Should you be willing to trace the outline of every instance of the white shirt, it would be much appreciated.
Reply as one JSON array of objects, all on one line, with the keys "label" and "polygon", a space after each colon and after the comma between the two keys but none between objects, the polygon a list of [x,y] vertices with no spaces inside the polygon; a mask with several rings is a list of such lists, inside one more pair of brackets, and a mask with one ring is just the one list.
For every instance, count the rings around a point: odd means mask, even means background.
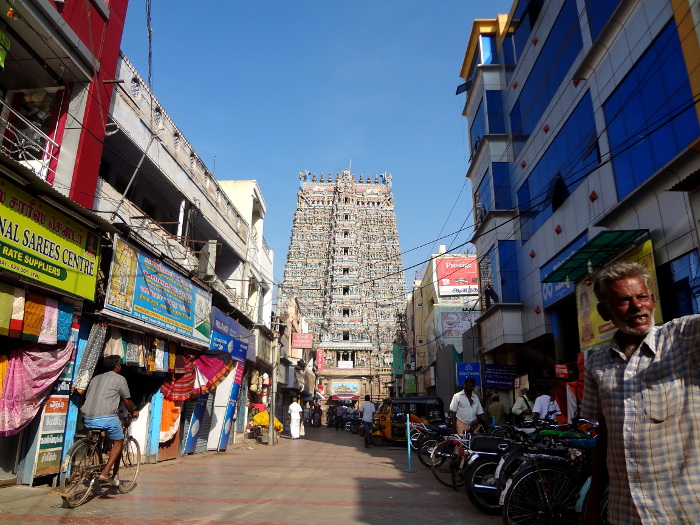
[{"label": "white shirt", "polygon": [[460,392],[456,393],[453,397],[449,407],[449,410],[456,413],[456,418],[466,424],[470,424],[475,420],[484,412],[477,394],[472,393],[472,403],[470,403],[469,399],[462,389]]},{"label": "white shirt", "polygon": [[300,418],[300,414],[302,411],[302,409],[299,403],[295,401],[295,402],[291,403],[288,410],[289,413],[292,418]]},{"label": "white shirt", "polygon": [[365,401],[360,408],[360,412],[362,415],[362,420],[365,422],[373,422],[373,415],[375,411],[375,405],[370,401]]},{"label": "white shirt", "polygon": [[555,400],[548,395],[542,395],[537,397],[534,405],[532,409],[533,413],[538,413],[540,419],[556,420],[556,416],[561,414],[560,408]]}]

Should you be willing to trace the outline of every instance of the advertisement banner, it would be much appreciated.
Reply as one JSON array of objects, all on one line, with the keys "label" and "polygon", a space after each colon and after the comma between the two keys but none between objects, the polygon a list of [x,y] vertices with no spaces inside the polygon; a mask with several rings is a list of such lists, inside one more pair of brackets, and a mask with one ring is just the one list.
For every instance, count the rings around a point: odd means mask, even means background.
[{"label": "advertisement banner", "polygon": [[236,366],[236,369],[231,373],[235,374],[233,383],[226,412],[218,447],[219,452],[220,451],[226,450],[230,437],[231,431],[233,427],[238,397],[242,380],[245,363],[239,361]]},{"label": "advertisement banner", "polygon": [[313,334],[309,333],[292,333],[292,347],[300,349],[311,349],[313,346]]},{"label": "advertisement banner", "polygon": [[561,379],[568,380],[569,378],[569,370],[568,365],[564,364],[556,364],[554,365],[555,369],[555,376],[557,379]]},{"label": "advertisement banner", "polygon": [[[593,284],[582,281],[576,285],[576,296],[578,315],[579,343],[582,350],[592,349],[611,339],[616,331],[615,327],[612,322],[604,320],[600,315],[597,308],[598,302],[593,291]],[[662,321],[662,316],[651,241],[647,240],[620,259],[627,262],[636,262],[646,267],[651,276],[651,292],[654,298],[654,322],[659,325]]]},{"label": "advertisement banner", "polygon": [[341,395],[345,394],[350,395],[359,395],[360,390],[358,382],[351,381],[343,382],[332,381],[331,386],[332,390],[332,394],[337,395]]},{"label": "advertisement banner", "polygon": [[470,329],[475,323],[475,321],[479,314],[471,312],[467,313],[460,311],[448,312],[440,311],[441,333],[441,337],[446,338],[461,339],[463,333]]},{"label": "advertisement banner", "polygon": [[416,394],[416,378],[413,376],[408,374],[403,376],[404,394]]},{"label": "advertisement banner", "polygon": [[393,343],[393,374],[398,375],[403,374],[404,369],[403,358],[403,346],[399,344]]},{"label": "advertisement banner", "polygon": [[457,382],[456,384],[460,386],[463,385],[464,381],[467,377],[472,377],[475,381],[475,386],[481,386],[480,363],[456,363],[456,378]]},{"label": "advertisement banner", "polygon": [[324,350],[320,348],[318,348],[316,354],[316,363],[317,371],[321,372],[324,368]]},{"label": "advertisement banner", "polygon": [[167,266],[157,259],[133,246],[120,237],[115,235],[113,258],[104,308],[128,315],[145,322],[173,332],[209,344],[211,333],[211,293],[195,285],[189,278]]},{"label": "advertisement banner", "polygon": [[448,296],[478,294],[478,264],[476,255],[468,257],[443,257],[436,259],[436,263],[438,284],[438,292],[440,296]]},{"label": "advertisement banner", "polygon": [[197,398],[196,402],[188,428],[183,451],[183,454],[190,454],[195,452],[197,442],[201,428],[201,423],[205,413],[207,401],[209,394],[207,393]]},{"label": "advertisement banner", "polygon": [[217,308],[213,306],[213,327],[210,345],[211,349],[228,352],[232,358],[241,361],[245,361],[248,348],[248,343],[253,340],[254,335],[233,319],[226,315]]},{"label": "advertisement banner", "polygon": [[515,366],[506,365],[486,364],[484,372],[484,386],[488,388],[495,388],[503,390],[511,390],[513,387],[515,379],[517,375],[517,367]]},{"label": "advertisement banner", "polygon": [[[542,282],[541,286],[543,301],[543,307],[548,307],[563,298],[575,292],[573,283],[562,282],[546,283]],[[588,241],[588,235],[586,234],[577,239],[554,259],[540,269],[540,280],[542,280],[548,275],[554,271]]]},{"label": "advertisement banner", "polygon": [[8,181],[0,179],[0,269],[8,271],[79,297],[94,300],[95,295],[100,246],[99,237],[79,222],[62,213],[45,201],[31,195]]}]

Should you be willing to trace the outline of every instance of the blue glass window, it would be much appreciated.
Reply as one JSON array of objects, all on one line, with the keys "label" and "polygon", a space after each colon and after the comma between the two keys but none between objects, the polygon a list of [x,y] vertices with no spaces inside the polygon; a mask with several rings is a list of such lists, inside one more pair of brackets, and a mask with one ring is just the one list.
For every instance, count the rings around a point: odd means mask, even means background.
[{"label": "blue glass window", "polygon": [[623,199],[667,163],[700,135],[700,126],[675,23],[671,22],[662,32],[603,106],[607,127],[618,198]]},{"label": "blue glass window", "polygon": [[503,302],[512,303],[520,302],[518,269],[516,249],[516,241],[502,240],[498,242],[498,247],[500,266],[499,270],[501,298]]},{"label": "blue glass window", "polygon": [[599,163],[600,157],[592,104],[590,93],[585,94],[558,134],[529,175],[526,181],[517,192],[521,226],[521,236],[525,242],[552,214]]},{"label": "blue glass window", "polygon": [[476,151],[478,143],[486,132],[486,123],[484,113],[484,99],[482,99],[476,112],[470,123],[470,139],[472,152],[472,156]]},{"label": "blue glass window", "polygon": [[674,286],[674,294],[679,310],[677,314],[681,316],[700,313],[700,261],[697,251],[693,251],[671,262],[671,269]]},{"label": "blue glass window", "polygon": [[566,0],[527,79],[523,85],[521,92],[510,113],[511,132],[514,136],[514,153],[516,157],[521,152],[522,146],[534,129],[569,70],[574,60],[578,55],[583,46],[577,9],[576,0]]},{"label": "blue glass window", "polygon": [[539,16],[544,0],[522,0],[519,4],[513,18],[513,23],[517,25],[514,32],[515,54],[516,61],[519,59],[528,43],[531,32]]},{"label": "blue glass window", "polygon": [[498,64],[498,56],[496,50],[496,40],[495,36],[485,35],[481,35],[480,39],[482,58],[482,64]]},{"label": "blue glass window", "polygon": [[505,162],[495,162],[491,164],[491,168],[493,177],[494,199],[494,205],[495,209],[508,209],[512,208],[512,201],[510,188],[509,171],[510,164]]},{"label": "blue glass window", "polygon": [[485,92],[486,96],[488,129],[490,133],[505,133],[505,125],[503,109],[502,92],[497,90],[489,90]]},{"label": "blue glass window", "polygon": [[478,187],[476,194],[475,213],[476,211],[476,222],[482,221],[487,212],[491,210],[492,206],[491,179],[487,171]]},{"label": "blue glass window", "polygon": [[597,39],[605,25],[611,17],[621,0],[587,0],[586,7],[588,19],[592,39],[593,43]]}]

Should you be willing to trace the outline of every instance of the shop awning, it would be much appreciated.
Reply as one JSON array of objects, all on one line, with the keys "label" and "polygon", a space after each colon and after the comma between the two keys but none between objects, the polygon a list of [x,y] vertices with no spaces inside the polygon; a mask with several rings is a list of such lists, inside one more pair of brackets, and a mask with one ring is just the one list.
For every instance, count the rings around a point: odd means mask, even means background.
[{"label": "shop awning", "polygon": [[337,401],[355,401],[359,400],[359,396],[358,395],[346,394],[337,394],[332,396],[331,395],[330,400]]},{"label": "shop awning", "polygon": [[643,235],[648,234],[648,230],[620,230],[616,231],[605,231],[601,232],[581,247],[555,270],[546,276],[541,282],[546,283],[570,281],[574,283],[592,271],[601,267],[612,256],[627,246],[632,244]]}]

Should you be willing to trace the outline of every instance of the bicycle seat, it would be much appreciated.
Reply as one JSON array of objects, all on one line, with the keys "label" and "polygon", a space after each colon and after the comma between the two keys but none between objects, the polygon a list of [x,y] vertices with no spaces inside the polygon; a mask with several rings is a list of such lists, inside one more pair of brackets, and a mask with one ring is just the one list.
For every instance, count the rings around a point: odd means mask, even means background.
[{"label": "bicycle seat", "polygon": [[92,429],[87,428],[87,437],[90,438],[95,438],[102,437],[106,436],[106,431],[104,430]]}]

